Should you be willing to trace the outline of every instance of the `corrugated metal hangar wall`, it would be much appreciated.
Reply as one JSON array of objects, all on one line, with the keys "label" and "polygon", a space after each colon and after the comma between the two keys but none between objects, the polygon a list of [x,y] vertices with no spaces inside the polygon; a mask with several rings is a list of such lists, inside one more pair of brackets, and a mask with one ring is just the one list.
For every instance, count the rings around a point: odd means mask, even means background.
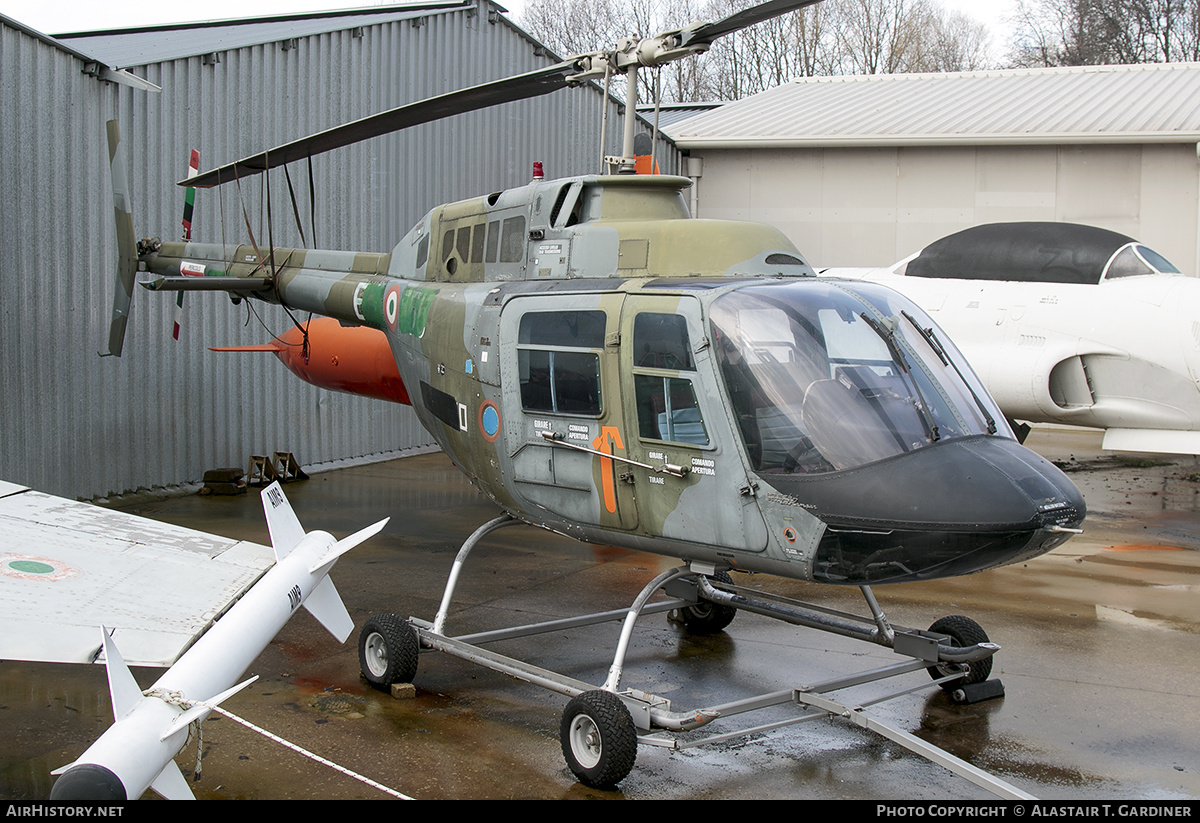
[{"label": "corrugated metal hangar wall", "polygon": [[[268,354],[210,353],[209,346],[263,343],[293,323],[279,307],[233,307],[225,296],[187,294],[180,341],[172,341],[174,299],[137,289],[122,358],[96,356],[106,345],[117,257],[104,123],[117,116],[131,173],[135,230],[139,236],[179,236],[188,153],[197,147],[204,169],[397,105],[551,64],[555,59],[484,0],[114,33],[55,41],[0,17],[0,387],[4,424],[0,447],[0,478],[60,495],[87,498],[198,481],[205,469],[246,465],[248,455],[290,450],[306,466],[415,448],[432,443],[408,407],[319,390],[295,378]],[[432,205],[527,183],[534,159],[544,161],[548,177],[598,172],[602,92],[593,85],[430,123],[313,159],[315,202],[310,211],[308,165],[290,171],[306,239],[297,230],[285,175],[272,173],[268,226],[263,174],[236,186],[197,192],[193,238],[202,242],[245,242],[248,222],[259,244],[387,252]],[[127,69],[163,88],[160,95],[106,82],[84,72],[93,60]],[[665,171],[678,170],[677,152],[664,146],[658,158]],[[619,145],[620,123],[610,108],[608,151]]]}]

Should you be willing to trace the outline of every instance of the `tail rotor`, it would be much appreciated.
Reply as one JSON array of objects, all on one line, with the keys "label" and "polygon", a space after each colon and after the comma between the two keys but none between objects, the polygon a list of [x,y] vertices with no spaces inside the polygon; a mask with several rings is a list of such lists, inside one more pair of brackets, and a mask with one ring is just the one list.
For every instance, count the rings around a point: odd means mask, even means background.
[{"label": "tail rotor", "polygon": [[[195,198],[195,187],[188,186],[185,191],[185,198],[182,225],[182,241],[187,242],[191,241],[192,220]],[[174,340],[178,342],[183,316],[184,291],[177,292],[175,313],[172,336]],[[192,148],[189,159],[189,178],[196,176],[199,172],[199,151]]]}]

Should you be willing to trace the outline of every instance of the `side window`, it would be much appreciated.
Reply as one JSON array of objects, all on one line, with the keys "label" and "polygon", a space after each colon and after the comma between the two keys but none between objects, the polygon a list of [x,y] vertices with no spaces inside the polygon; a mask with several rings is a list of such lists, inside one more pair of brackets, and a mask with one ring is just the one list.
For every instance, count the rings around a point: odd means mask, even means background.
[{"label": "side window", "polygon": [[691,378],[676,373],[695,370],[685,317],[673,314],[641,313],[634,318],[634,385],[640,437],[648,439],[704,446],[710,444]]},{"label": "side window", "polygon": [[486,250],[485,261],[489,263],[495,263],[498,259],[498,254],[500,234],[500,220],[489,221],[487,225]]},{"label": "side window", "polygon": [[462,262],[466,263],[470,261],[470,242],[471,228],[469,225],[458,228],[456,238],[456,249],[459,258]]},{"label": "side window", "polygon": [[679,370],[694,370],[685,317],[679,315],[643,313],[636,316],[634,324],[634,338],[635,366]]},{"label": "side window", "polygon": [[708,445],[709,441],[700,409],[697,403],[691,379],[639,374],[635,374],[634,379],[640,434],[642,438],[697,445]]},{"label": "side window", "polygon": [[503,221],[501,234],[499,262],[504,263],[523,261],[524,256],[525,226],[525,218],[521,216],[508,218]]},{"label": "side window", "polygon": [[475,264],[483,262],[484,242],[486,227],[482,222],[474,226],[472,231],[470,261],[471,263]]},{"label": "side window", "polygon": [[521,317],[518,338],[518,366],[522,406],[524,410],[579,415],[598,416],[601,411],[599,352],[604,347],[605,313],[600,311],[570,311],[566,312],[530,312]]}]

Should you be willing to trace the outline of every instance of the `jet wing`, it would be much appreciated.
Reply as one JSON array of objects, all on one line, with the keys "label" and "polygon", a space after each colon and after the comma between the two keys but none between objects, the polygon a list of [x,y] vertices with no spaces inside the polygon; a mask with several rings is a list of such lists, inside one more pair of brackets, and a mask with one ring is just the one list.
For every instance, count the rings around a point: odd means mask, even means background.
[{"label": "jet wing", "polygon": [[270,547],[221,537],[53,496],[0,480],[0,659],[81,663],[97,662],[101,648],[98,626],[112,630],[127,663],[136,666],[169,666],[275,562]]}]

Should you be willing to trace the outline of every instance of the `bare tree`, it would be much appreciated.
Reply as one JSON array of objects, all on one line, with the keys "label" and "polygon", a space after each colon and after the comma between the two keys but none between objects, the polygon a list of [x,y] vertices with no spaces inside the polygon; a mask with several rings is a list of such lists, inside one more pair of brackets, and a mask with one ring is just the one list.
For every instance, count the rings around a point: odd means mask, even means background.
[{"label": "bare tree", "polygon": [[[831,74],[968,70],[986,67],[987,28],[962,14],[947,14],[935,0],[839,0],[815,5],[718,39],[707,54],[668,65],[661,70],[663,99],[681,101],[738,99],[799,77]],[[608,0],[583,5],[569,0],[531,0],[521,21],[530,32],[560,54],[583,53],[614,45],[620,37],[636,34],[648,36],[698,20],[716,20],[755,4],[759,0],[635,0],[627,6]],[[642,94],[650,94],[653,72],[641,72]]]},{"label": "bare tree", "polygon": [[1011,46],[1010,63],[1017,66],[1057,66],[1167,62],[1200,59],[1200,0],[1020,0],[1017,33]]}]

